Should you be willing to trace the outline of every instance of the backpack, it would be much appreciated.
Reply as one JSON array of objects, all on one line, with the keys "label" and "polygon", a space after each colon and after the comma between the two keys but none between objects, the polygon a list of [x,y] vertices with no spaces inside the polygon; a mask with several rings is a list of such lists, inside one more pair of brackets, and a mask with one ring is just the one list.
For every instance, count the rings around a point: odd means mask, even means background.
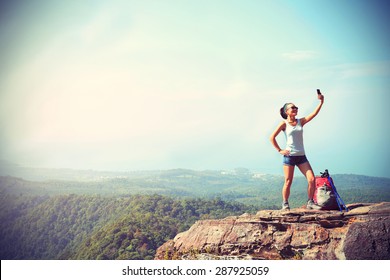
[{"label": "backpack", "polygon": [[332,187],[331,183],[329,180],[330,177],[326,177],[316,176],[315,181],[316,183],[314,195],[313,199],[316,204],[322,207],[321,210],[339,210],[336,193]]}]

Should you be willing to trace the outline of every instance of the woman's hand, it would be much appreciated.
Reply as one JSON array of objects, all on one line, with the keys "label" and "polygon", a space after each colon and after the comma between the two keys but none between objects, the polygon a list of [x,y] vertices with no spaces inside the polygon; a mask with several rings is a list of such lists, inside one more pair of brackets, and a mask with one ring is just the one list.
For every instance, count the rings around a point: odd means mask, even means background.
[{"label": "woman's hand", "polygon": [[325,102],[324,101],[324,95],[320,94],[318,94],[318,99],[321,100],[321,103]]},{"label": "woman's hand", "polygon": [[280,150],[279,153],[285,156],[289,156],[290,155],[290,151],[288,150]]}]

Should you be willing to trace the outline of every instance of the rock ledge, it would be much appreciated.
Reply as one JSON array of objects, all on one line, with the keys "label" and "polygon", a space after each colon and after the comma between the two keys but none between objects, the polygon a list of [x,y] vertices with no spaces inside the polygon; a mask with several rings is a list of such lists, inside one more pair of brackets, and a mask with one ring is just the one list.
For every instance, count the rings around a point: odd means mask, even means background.
[{"label": "rock ledge", "polygon": [[325,260],[346,259],[390,259],[390,201],[374,204],[349,204],[349,212],[308,210],[303,208],[292,209],[291,211],[271,210],[263,210],[254,215],[244,214],[240,216],[234,216],[219,220],[202,220],[195,223],[188,231],[180,233],[172,240],[168,241],[157,250],[155,259],[224,259],[304,259],[308,260],[317,259]]}]

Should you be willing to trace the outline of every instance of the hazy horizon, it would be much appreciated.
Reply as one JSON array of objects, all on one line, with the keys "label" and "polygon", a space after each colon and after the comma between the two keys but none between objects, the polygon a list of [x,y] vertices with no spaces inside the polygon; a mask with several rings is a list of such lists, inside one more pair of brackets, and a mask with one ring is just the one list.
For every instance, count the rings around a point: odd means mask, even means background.
[{"label": "hazy horizon", "polygon": [[[286,102],[294,102],[299,108],[299,118],[311,113],[318,104],[316,89],[320,87],[325,97],[325,103],[319,115],[305,127],[304,137],[307,156],[316,174],[328,168],[332,174],[358,174],[389,178],[390,154],[387,149],[388,135],[386,118],[390,99],[388,91],[390,84],[390,19],[387,14],[389,1],[342,0],[252,1],[141,1],[131,0],[95,1],[77,1],[19,0],[0,3],[0,146],[0,158],[23,166],[85,170],[162,170],[180,168],[199,170],[221,170],[242,167],[270,174],[282,174],[282,159],[270,143],[269,136],[280,121],[279,109]],[[281,133],[277,140],[283,148],[285,141]]]},{"label": "hazy horizon", "polygon": [[[241,172],[248,171],[252,174],[259,174],[267,176],[278,176],[282,177],[284,176],[282,172],[271,173],[261,170],[248,168],[244,166],[240,166],[233,168],[226,169],[226,168],[203,169],[189,168],[178,167],[174,168],[158,169],[136,169],[132,170],[128,169],[80,169],[69,167],[60,167],[38,166],[25,166],[17,163],[4,160],[0,160],[0,167],[4,166],[9,169],[16,168],[37,170],[60,171],[73,171],[77,173],[79,172],[106,173],[121,174],[125,174],[149,172],[167,172],[171,171],[180,170],[194,172],[229,172],[226,174],[233,175],[236,171],[238,175]],[[358,173],[336,173],[329,169],[330,176],[339,175],[352,175],[372,177],[390,179],[390,176],[377,176]],[[0,176],[8,175],[14,177],[15,175],[19,176],[23,175],[19,172],[12,174],[5,174],[4,170],[0,170]],[[58,179],[55,175],[52,177],[48,176],[45,172],[41,174],[46,178],[53,179]],[[316,176],[322,175],[320,173],[325,171],[326,167],[324,169],[314,171]],[[305,177],[298,171],[296,171],[296,177]],[[26,178],[22,177],[23,179],[32,180],[31,178]]]}]

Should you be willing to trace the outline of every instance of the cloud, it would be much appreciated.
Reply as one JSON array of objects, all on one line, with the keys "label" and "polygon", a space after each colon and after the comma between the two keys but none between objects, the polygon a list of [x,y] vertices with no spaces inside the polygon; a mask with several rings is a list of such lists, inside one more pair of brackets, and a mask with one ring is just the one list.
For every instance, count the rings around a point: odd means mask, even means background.
[{"label": "cloud", "polygon": [[295,50],[297,51],[287,52],[282,54],[283,57],[289,60],[296,61],[300,61],[313,59],[317,57],[318,55],[318,53],[314,51],[306,50]]}]

